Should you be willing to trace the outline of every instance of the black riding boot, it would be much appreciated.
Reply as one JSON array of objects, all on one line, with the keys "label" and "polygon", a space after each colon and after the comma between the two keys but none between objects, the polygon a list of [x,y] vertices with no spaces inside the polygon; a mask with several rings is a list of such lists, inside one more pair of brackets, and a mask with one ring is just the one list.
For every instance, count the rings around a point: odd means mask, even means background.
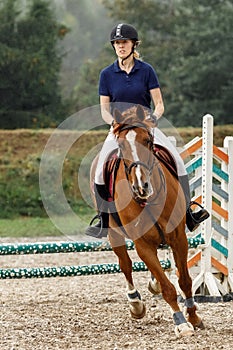
[{"label": "black riding boot", "polygon": [[[106,237],[108,233],[109,218],[108,209],[108,193],[105,185],[94,184],[94,188],[95,194],[98,213],[93,219],[90,224],[86,231],[86,235],[92,236],[96,238],[99,238]],[[95,219],[99,219],[99,220],[96,225],[92,226],[91,226]]]},{"label": "black riding boot", "polygon": [[[189,184],[188,175],[183,175],[185,176],[180,176],[179,179],[181,185],[184,192],[185,197],[186,201],[186,210],[187,208],[186,215],[186,224],[188,228],[191,232],[195,230],[200,224],[201,222],[205,220],[210,216],[207,210],[203,208],[200,204],[194,201],[191,201],[190,190]],[[191,208],[192,204],[193,206],[194,204],[199,206],[202,209],[197,212],[193,212]]]}]

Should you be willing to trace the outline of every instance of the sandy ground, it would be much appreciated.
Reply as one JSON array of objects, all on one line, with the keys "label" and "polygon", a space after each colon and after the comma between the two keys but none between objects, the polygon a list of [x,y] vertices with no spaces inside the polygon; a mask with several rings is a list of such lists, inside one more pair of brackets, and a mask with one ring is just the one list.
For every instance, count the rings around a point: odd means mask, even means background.
[{"label": "sandy ground", "polygon": [[[149,278],[149,272],[138,272],[134,274],[135,284],[139,289],[146,304],[147,312],[145,317],[140,320],[134,320],[130,318],[126,297],[125,281],[122,274],[36,279],[6,280],[0,280],[0,322],[1,326],[0,335],[0,350],[40,350],[61,349],[84,350],[88,349],[117,350],[125,349],[132,350],[194,350],[198,349],[205,350],[222,349],[229,350],[233,348],[233,302],[212,304],[212,303],[199,304],[199,311],[203,318],[206,328],[202,330],[196,330],[194,336],[183,339],[177,339],[174,332],[174,327],[169,307],[161,298],[152,296],[147,289],[147,285]],[[80,265],[109,262],[118,262],[113,252],[96,252],[94,253],[80,253],[0,257],[2,267],[15,267],[73,265]],[[138,261],[134,252],[130,252],[133,260]]]}]

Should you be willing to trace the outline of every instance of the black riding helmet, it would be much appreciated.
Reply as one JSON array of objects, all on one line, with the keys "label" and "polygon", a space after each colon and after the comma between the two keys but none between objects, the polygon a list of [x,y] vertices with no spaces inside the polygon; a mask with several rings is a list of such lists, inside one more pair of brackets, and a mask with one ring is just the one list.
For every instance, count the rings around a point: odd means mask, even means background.
[{"label": "black riding helmet", "polygon": [[125,64],[123,63],[128,57],[134,53],[134,50],[137,45],[138,41],[138,34],[136,29],[131,25],[123,23],[120,23],[112,29],[110,36],[110,41],[115,51],[114,42],[117,40],[132,40],[134,44],[133,46],[130,54],[122,60],[122,61],[123,66]]},{"label": "black riding helmet", "polygon": [[112,29],[110,36],[110,42],[113,44],[114,41],[119,40],[132,40],[136,42],[138,41],[138,34],[136,29],[131,25],[123,23],[122,23],[120,24],[119,24]]}]

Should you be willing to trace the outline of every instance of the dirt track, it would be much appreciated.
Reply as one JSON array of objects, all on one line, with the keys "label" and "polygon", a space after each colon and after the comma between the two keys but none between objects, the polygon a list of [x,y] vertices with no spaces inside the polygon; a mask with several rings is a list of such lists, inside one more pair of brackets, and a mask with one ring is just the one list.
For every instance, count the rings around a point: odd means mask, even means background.
[{"label": "dirt track", "polygon": [[[197,330],[193,337],[182,339],[176,339],[174,332],[174,326],[168,305],[161,299],[153,297],[147,290],[147,284],[149,277],[149,273],[145,272],[134,273],[135,283],[146,303],[147,313],[143,319],[135,321],[130,318],[125,293],[125,286],[123,274],[72,277],[19,280],[0,280],[0,288],[1,308],[0,318],[1,322],[0,345],[1,350],[40,350],[61,349],[84,350],[88,349],[117,350],[125,349],[134,350],[192,350],[196,349],[207,350],[220,349],[231,350],[233,345],[233,302],[213,304],[200,304],[200,312],[203,317],[206,328],[202,330]],[[77,265],[106,262],[116,262],[116,258],[112,252],[102,252],[98,253],[55,254],[49,255],[0,257],[2,267],[15,267],[66,265]],[[136,260],[134,251],[131,257]]]}]

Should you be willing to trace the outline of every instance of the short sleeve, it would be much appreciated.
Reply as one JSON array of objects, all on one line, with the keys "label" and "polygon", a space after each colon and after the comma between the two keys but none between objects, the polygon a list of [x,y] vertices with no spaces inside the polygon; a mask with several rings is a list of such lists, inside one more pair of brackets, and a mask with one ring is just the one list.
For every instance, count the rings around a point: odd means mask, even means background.
[{"label": "short sleeve", "polygon": [[149,66],[149,76],[148,85],[148,89],[151,90],[155,88],[159,88],[160,86],[157,74],[153,67],[151,65],[147,65]]},{"label": "short sleeve", "polygon": [[99,95],[106,96],[110,96],[110,92],[108,86],[108,80],[106,75],[106,71],[102,70],[100,74],[99,81]]}]

